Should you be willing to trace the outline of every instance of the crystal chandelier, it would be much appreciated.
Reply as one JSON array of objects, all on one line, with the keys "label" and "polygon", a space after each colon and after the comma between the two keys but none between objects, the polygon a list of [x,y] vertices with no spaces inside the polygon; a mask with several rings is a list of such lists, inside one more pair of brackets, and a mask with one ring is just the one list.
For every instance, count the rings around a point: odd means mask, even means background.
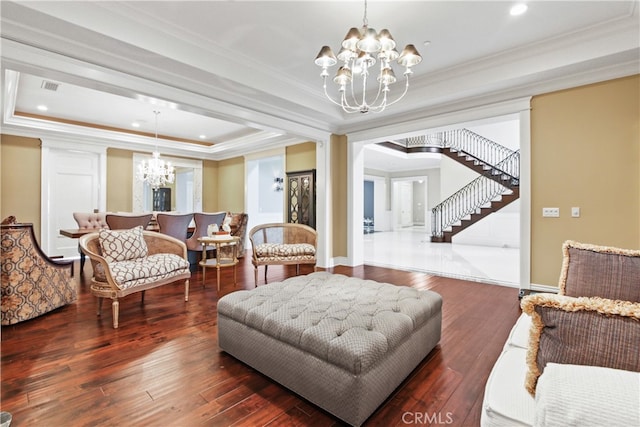
[{"label": "crystal chandelier", "polygon": [[155,189],[173,183],[175,175],[173,167],[170,162],[165,163],[160,157],[157,146],[158,136],[158,119],[159,111],[154,111],[155,117],[155,134],[156,146],[151,159],[147,161],[142,161],[138,166],[138,178],[142,181],[148,184],[151,188]]},{"label": "crystal chandelier", "polygon": [[[354,113],[382,112],[386,107],[394,104],[404,97],[409,87],[409,77],[413,72],[411,68],[421,62],[422,58],[413,45],[409,43],[400,55],[396,49],[396,44],[388,29],[382,29],[379,34],[372,28],[368,28],[367,13],[367,1],[365,0],[364,7],[363,27],[360,31],[355,27],[350,29],[342,43],[341,49],[336,57],[329,46],[323,46],[315,60],[315,64],[322,67],[323,88],[328,99],[348,113]],[[405,68],[404,75],[406,81],[403,93],[393,101],[389,100],[390,85],[397,81],[392,66],[393,60]],[[338,60],[344,63],[339,68],[333,80],[339,87],[339,101],[334,100],[327,92],[326,80],[329,74],[327,68],[336,64]],[[377,77],[378,85],[377,95],[371,100],[367,100],[367,83],[370,71],[376,62],[376,57],[380,62],[380,70]],[[359,85],[355,85],[354,81],[358,75],[362,80],[360,97],[357,90]]]}]

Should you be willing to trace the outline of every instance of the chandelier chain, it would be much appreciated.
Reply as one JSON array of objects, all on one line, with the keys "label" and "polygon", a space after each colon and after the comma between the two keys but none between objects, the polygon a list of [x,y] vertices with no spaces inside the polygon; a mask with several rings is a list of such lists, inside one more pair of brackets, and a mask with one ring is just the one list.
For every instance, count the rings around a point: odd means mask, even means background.
[{"label": "chandelier chain", "polygon": [[368,8],[367,4],[367,0],[364,0],[364,8],[363,23],[363,27],[366,28],[368,27],[367,8]]}]

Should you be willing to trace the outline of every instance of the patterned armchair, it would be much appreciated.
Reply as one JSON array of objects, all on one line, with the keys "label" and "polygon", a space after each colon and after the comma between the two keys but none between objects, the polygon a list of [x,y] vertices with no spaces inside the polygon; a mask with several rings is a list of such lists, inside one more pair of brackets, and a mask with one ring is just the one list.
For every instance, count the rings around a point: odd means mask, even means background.
[{"label": "patterned armchair", "polygon": [[246,240],[247,229],[248,219],[248,214],[244,213],[232,213],[228,212],[226,216],[231,217],[230,227],[231,225],[231,235],[234,236],[240,237],[237,249],[238,258],[245,256]]},{"label": "patterned armchair", "polygon": [[76,283],[73,279],[73,261],[53,260],[42,251],[34,235],[33,224],[29,223],[10,223],[6,225],[3,220],[1,227],[1,325],[9,325],[34,318],[75,301],[77,297]]}]

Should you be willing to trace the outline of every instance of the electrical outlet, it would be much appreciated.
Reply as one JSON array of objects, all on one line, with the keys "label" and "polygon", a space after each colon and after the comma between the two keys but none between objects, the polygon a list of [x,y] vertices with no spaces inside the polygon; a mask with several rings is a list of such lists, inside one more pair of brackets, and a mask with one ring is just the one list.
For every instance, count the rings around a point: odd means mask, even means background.
[{"label": "electrical outlet", "polygon": [[575,218],[581,217],[580,216],[580,207],[572,207],[571,210],[571,216]]},{"label": "electrical outlet", "polygon": [[546,207],[542,209],[542,216],[545,217],[559,217],[560,215],[560,209],[556,207]]}]

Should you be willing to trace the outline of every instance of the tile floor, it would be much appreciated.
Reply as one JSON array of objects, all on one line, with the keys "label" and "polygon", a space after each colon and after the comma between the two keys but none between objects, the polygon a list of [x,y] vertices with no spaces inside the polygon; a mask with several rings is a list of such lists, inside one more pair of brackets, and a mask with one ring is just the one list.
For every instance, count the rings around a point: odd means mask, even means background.
[{"label": "tile floor", "polygon": [[418,271],[449,277],[502,285],[513,287],[519,287],[519,249],[430,242],[430,234],[422,227],[413,227],[398,231],[378,232],[364,235],[364,264]]}]

